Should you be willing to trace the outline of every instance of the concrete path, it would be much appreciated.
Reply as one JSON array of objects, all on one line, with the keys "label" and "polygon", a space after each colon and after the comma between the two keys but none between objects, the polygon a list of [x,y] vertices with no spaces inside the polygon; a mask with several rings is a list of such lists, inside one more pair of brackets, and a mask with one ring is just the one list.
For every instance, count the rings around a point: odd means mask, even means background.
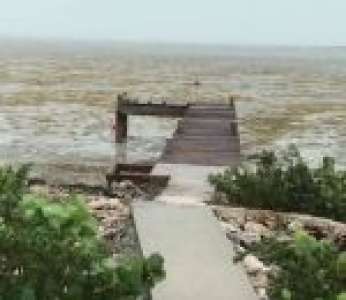
[{"label": "concrete path", "polygon": [[242,267],[233,263],[233,252],[231,242],[227,240],[225,235],[212,212],[202,202],[209,200],[213,190],[207,179],[209,174],[221,171],[226,167],[213,167],[167,164],[158,164],[153,171],[154,175],[172,175],[167,189],[152,202],[137,202],[133,204],[134,219],[143,253],[147,256],[155,252],[161,253],[165,260],[166,280],[155,288],[152,295],[154,300],[253,300],[257,299],[255,294]]},{"label": "concrete path", "polygon": [[134,217],[140,241],[144,255],[149,255],[154,252],[159,252],[164,256],[167,279],[153,289],[152,296],[153,300],[256,300],[256,296],[242,268],[232,262],[233,254],[230,242],[226,240],[225,236],[215,218],[206,206],[184,206],[153,202],[139,202],[134,204]]},{"label": "concrete path", "polygon": [[213,189],[208,182],[208,175],[210,174],[224,171],[226,167],[215,166],[201,166],[181,164],[157,164],[154,168],[152,172],[153,175],[170,175],[171,179],[167,187],[160,196],[159,196],[154,200],[157,201],[173,204],[190,205],[200,205],[210,200],[213,193]]}]

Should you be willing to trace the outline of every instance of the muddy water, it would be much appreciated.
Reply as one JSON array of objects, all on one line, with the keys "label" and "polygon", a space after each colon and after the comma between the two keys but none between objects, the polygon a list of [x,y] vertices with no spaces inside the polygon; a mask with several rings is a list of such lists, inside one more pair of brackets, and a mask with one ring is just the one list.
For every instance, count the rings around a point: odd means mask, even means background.
[{"label": "muddy water", "polygon": [[[346,48],[265,48],[138,45],[106,43],[102,44],[49,42],[7,41],[2,40],[0,46],[0,161],[34,162],[42,164],[71,164],[97,166],[107,166],[113,162],[115,150],[111,129],[111,120],[116,94],[126,90],[130,95],[144,99],[152,98],[179,101],[209,101],[226,99],[228,94],[237,95],[243,151],[247,153],[263,147],[282,147],[292,142],[296,143],[311,161],[323,154],[336,156],[340,166],[346,166]],[[130,118],[130,138],[127,148],[129,161],[153,159],[159,155],[166,137],[172,133],[176,121],[151,118]],[[198,87],[191,85],[197,79],[203,84]]]}]

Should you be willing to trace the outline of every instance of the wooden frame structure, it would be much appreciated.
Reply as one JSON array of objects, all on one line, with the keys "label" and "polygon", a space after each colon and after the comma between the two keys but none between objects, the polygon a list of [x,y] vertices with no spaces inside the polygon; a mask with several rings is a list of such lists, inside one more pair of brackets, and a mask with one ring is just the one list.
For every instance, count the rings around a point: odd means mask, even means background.
[{"label": "wooden frame structure", "polygon": [[[128,98],[126,93],[118,95],[117,100],[115,114],[115,143],[122,143],[127,140],[128,126],[128,116],[132,115],[141,116],[152,116],[166,118],[183,118],[187,109],[195,104],[188,103],[184,104],[176,103],[168,103],[164,101],[157,103],[150,101],[146,103],[141,103],[137,100],[132,99]],[[233,136],[239,136],[238,127],[238,123],[236,114],[234,98],[230,96],[229,101],[229,106],[233,112],[232,120],[230,120],[231,131]]]},{"label": "wooden frame structure", "polygon": [[128,116],[132,115],[141,116],[151,116],[167,118],[182,118],[186,110],[191,104],[167,104],[166,102],[156,103],[151,102],[143,103],[139,103],[138,101],[128,98],[126,94],[120,94],[117,99],[115,121],[115,143],[121,143],[125,142],[127,138],[128,124]]}]

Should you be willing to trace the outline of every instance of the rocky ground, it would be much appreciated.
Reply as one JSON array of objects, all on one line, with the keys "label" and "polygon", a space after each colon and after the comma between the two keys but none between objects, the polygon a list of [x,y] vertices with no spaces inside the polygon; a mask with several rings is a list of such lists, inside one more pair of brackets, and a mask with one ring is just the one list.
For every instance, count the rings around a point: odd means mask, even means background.
[{"label": "rocky ground", "polygon": [[254,255],[248,252],[252,245],[260,242],[264,237],[272,237],[282,240],[288,240],[292,239],[292,233],[300,229],[304,230],[319,239],[326,239],[335,243],[340,250],[346,250],[346,224],[333,221],[326,219],[303,215],[288,213],[279,213],[271,211],[257,210],[251,210],[243,208],[235,208],[224,206],[212,206],[213,210],[226,234],[227,238],[233,242],[234,250],[236,254],[236,258],[241,258],[241,262],[249,276],[251,282],[261,300],[267,299],[268,279],[274,273],[278,271],[276,267],[266,265]]}]

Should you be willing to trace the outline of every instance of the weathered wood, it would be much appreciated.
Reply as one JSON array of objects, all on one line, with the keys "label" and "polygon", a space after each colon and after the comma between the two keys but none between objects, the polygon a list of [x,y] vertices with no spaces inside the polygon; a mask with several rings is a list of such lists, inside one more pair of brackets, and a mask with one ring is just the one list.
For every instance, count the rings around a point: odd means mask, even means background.
[{"label": "weathered wood", "polygon": [[238,128],[238,123],[235,110],[234,99],[231,99],[229,105],[193,105],[187,109],[183,119],[179,122],[172,139],[168,141],[161,159],[161,162],[175,164],[186,164],[219,166],[236,165],[240,162],[240,142]]},{"label": "weathered wood", "polygon": [[121,173],[115,176],[116,175],[109,175],[106,177],[110,187],[112,182],[120,182],[126,180],[128,180],[136,184],[142,184],[147,183],[152,184],[156,186],[166,186],[170,178],[170,176],[158,175],[147,174],[143,173],[121,172]]},{"label": "weathered wood", "polygon": [[239,145],[234,143],[224,144],[212,144],[214,143],[206,144],[201,144],[199,145],[187,143],[172,143],[167,145],[166,149],[166,153],[170,153],[175,152],[177,153],[186,151],[187,153],[190,152],[194,152],[197,154],[201,152],[212,152],[216,153],[223,152],[232,152],[239,153],[240,149]]},{"label": "weathered wood", "polygon": [[137,172],[146,173],[150,173],[154,166],[154,164],[132,164],[120,163],[118,164],[117,165],[117,172],[127,171],[128,172]]},{"label": "weathered wood", "polygon": [[209,111],[205,110],[205,111],[198,112],[200,111],[195,111],[187,112],[185,115],[185,117],[190,118],[203,118],[211,120],[219,120],[226,119],[231,120],[235,118],[235,113],[232,111],[218,111],[212,112],[214,111]]},{"label": "weathered wood", "polygon": [[228,128],[228,123],[229,125],[232,121],[232,118],[229,122],[225,122],[224,120],[215,119],[195,118],[189,118],[185,117],[185,118],[179,121],[179,125],[182,126],[196,126],[199,128],[208,128],[213,127],[224,128]]},{"label": "weathered wood", "polygon": [[184,134],[175,133],[173,139],[169,139],[169,140],[180,141],[194,141],[197,143],[202,143],[206,144],[211,143],[221,143],[230,142],[235,143],[241,140],[239,136],[234,136],[230,135],[226,137],[223,136],[220,140],[220,136],[214,135],[210,136],[209,135],[207,140],[205,136],[197,135],[188,135],[188,136]]},{"label": "weathered wood", "polygon": [[175,164],[186,164],[190,165],[209,166],[232,166],[232,167],[236,166],[240,164],[240,158],[236,157],[228,158],[215,156],[211,158],[202,158],[195,156],[189,157],[184,156],[180,157],[164,157],[160,160],[164,163]]},{"label": "weathered wood", "polygon": [[[116,141],[121,142],[126,141],[127,135],[128,115],[149,116],[168,117],[181,118],[171,140],[167,144],[160,161],[167,163],[187,163],[205,165],[228,165],[233,161],[238,162],[240,159],[240,142],[238,124],[235,107],[234,98],[231,97],[228,104],[181,104],[155,103],[151,102],[145,103],[140,103],[137,101],[129,100],[126,95],[119,95],[118,100],[116,119]],[[130,174],[124,174],[125,171],[136,173],[136,177],[141,177],[137,172],[146,174],[148,169],[129,166],[124,171],[124,166],[118,165],[117,176],[123,175],[130,176]]]},{"label": "weathered wood", "polygon": [[141,184],[145,183],[148,184],[152,184],[156,186],[161,186],[163,187],[167,185],[170,178],[170,176],[153,175],[151,172],[155,164],[133,164],[119,163],[114,167],[113,172],[106,175],[108,190],[111,190],[111,186],[113,182],[120,182],[126,180],[128,180],[136,184]]},{"label": "weathered wood", "polygon": [[115,127],[116,134],[116,138],[115,136],[116,143],[121,143],[125,142],[127,138],[128,124],[128,119],[127,115],[120,112],[118,112],[116,116],[116,129]]},{"label": "weathered wood", "polygon": [[230,125],[231,133],[232,136],[239,136],[238,123],[237,121],[232,121]]},{"label": "weathered wood", "polygon": [[127,114],[121,111],[121,107],[127,103],[126,100],[123,95],[119,95],[118,97],[116,113],[115,118],[115,129],[114,127],[115,133],[115,142],[117,143],[121,143],[125,142],[127,138],[128,124],[128,118]]},{"label": "weathered wood", "polygon": [[235,111],[235,100],[233,96],[230,96],[229,99],[229,105],[231,108],[232,109]]},{"label": "weathered wood", "polygon": [[164,103],[162,104],[157,104],[149,103],[145,104],[129,103],[124,103],[118,107],[119,111],[124,114],[128,115],[145,116],[167,117],[176,118],[182,118],[188,106],[189,105],[183,105],[175,104],[173,105]]}]

